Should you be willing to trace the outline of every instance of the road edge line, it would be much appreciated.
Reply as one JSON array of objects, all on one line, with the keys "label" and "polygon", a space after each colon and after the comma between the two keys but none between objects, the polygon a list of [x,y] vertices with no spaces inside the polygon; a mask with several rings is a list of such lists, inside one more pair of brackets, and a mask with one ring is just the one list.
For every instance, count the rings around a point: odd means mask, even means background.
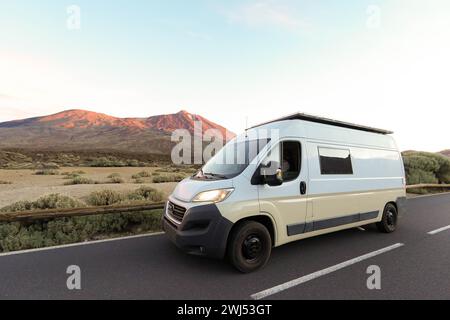
[{"label": "road edge line", "polygon": [[0,257],[19,255],[38,252],[55,250],[60,249],[75,247],[82,246],[97,244],[105,243],[124,240],[136,239],[140,238],[156,236],[164,234],[164,232],[157,232],[153,233],[129,236],[114,238],[98,240],[82,242],[56,246],[41,248],[32,249],[16,251],[10,252],[0,253]]}]

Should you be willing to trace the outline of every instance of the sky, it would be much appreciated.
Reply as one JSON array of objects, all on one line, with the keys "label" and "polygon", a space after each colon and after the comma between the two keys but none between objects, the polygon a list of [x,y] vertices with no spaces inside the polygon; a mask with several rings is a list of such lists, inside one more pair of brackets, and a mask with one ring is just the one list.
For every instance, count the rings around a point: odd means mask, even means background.
[{"label": "sky", "polygon": [[395,131],[395,136],[401,150],[439,151],[450,148],[448,129],[450,100],[450,0],[348,0],[344,1],[322,0],[191,0],[114,0],[40,0],[0,0],[0,121],[50,114],[67,109],[84,109],[121,117],[141,117],[178,112],[183,109],[205,117],[239,133],[249,126],[296,112],[303,112]]}]

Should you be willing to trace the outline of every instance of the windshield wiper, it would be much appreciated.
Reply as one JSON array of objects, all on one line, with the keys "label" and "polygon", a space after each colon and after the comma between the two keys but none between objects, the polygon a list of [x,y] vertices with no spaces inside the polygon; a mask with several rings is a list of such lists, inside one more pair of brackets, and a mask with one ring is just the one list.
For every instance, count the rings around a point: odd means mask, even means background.
[{"label": "windshield wiper", "polygon": [[205,175],[210,176],[215,178],[224,179],[228,179],[228,177],[224,175],[212,173],[202,173]]}]

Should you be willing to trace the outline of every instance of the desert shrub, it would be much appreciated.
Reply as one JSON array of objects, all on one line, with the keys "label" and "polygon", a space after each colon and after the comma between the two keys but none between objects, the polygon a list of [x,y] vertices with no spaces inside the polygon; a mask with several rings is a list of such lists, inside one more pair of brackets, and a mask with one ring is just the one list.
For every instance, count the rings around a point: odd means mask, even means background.
[{"label": "desert shrub", "polygon": [[138,173],[133,175],[132,177],[133,179],[142,178],[146,178],[151,177],[151,173],[150,173],[146,171],[142,171]]},{"label": "desert shrub", "polygon": [[142,187],[138,189],[127,193],[121,193],[116,191],[110,190],[103,190],[94,192],[90,194],[87,198],[87,204],[94,206],[104,206],[120,204],[131,204],[137,202],[160,202],[164,199],[164,195],[162,192],[150,187]]},{"label": "desert shrub", "polygon": [[0,185],[8,185],[13,183],[9,181],[6,181],[0,180]]},{"label": "desert shrub", "polygon": [[145,182],[143,178],[134,178],[134,183],[139,184],[141,184]]},{"label": "desert shrub", "polygon": [[65,196],[58,194],[50,194],[50,195],[42,197],[37,200],[33,203],[33,206],[37,209],[53,209],[74,208],[83,206],[83,204],[76,200],[67,196]]},{"label": "desert shrub", "polygon": [[438,180],[433,172],[429,172],[421,169],[414,169],[407,174],[407,184],[410,185],[429,183],[433,184],[438,183]]},{"label": "desert shrub", "polygon": [[164,173],[176,173],[181,172],[181,169],[177,167],[163,167],[165,168],[160,168],[155,170],[155,172]]},{"label": "desert shrub", "polygon": [[0,211],[5,212],[18,212],[32,210],[34,209],[33,204],[32,202],[28,201],[19,201],[7,206],[2,208]]},{"label": "desert shrub", "polygon": [[111,183],[120,184],[125,182],[124,179],[122,179],[120,174],[118,173],[113,173],[108,176],[109,180],[108,182]]},{"label": "desert shrub", "polygon": [[86,174],[87,173],[81,170],[76,170],[78,171],[65,172],[61,173],[61,175],[68,176],[77,176]]},{"label": "desert shrub", "polygon": [[192,175],[198,172],[198,169],[192,168],[187,168],[183,170],[183,173],[185,173],[189,175]]},{"label": "desert shrub", "polygon": [[174,175],[165,175],[155,176],[152,181],[154,182],[152,183],[160,183],[175,182],[179,182],[186,178],[185,177],[185,176],[181,174],[178,174]]},{"label": "desert shrub", "polygon": [[409,184],[432,183],[450,183],[450,159],[444,156],[438,154],[423,152],[405,152],[403,156],[408,185]]},{"label": "desert shrub", "polygon": [[67,185],[72,185],[89,184],[96,184],[96,182],[91,179],[90,179],[83,177],[77,176],[75,177],[69,181],[64,184]]},{"label": "desert shrub", "polygon": [[92,160],[89,164],[89,166],[94,167],[125,167],[126,165],[126,163],[113,157],[99,157],[101,158],[96,158]]},{"label": "desert shrub", "polygon": [[39,170],[34,173],[36,175],[44,175],[46,176],[59,175],[59,172],[57,170],[49,169],[45,169],[43,170]]},{"label": "desert shrub", "polygon": [[436,175],[437,175],[438,180],[442,183],[446,184],[450,184],[450,159],[446,160],[448,161],[443,161]]},{"label": "desert shrub", "polygon": [[97,191],[90,194],[87,199],[88,204],[95,206],[104,206],[117,204],[125,200],[126,198],[124,195],[118,192],[110,190],[100,190],[102,191]]},{"label": "desert shrub", "polygon": [[439,162],[435,159],[431,157],[423,155],[417,154],[412,154],[414,155],[405,156],[404,159],[405,169],[409,170],[414,169],[420,169],[426,171],[432,172],[436,172],[439,168],[440,166]]},{"label": "desert shrub", "polygon": [[155,183],[162,183],[171,182],[170,179],[171,178],[167,175],[161,175],[153,177],[152,182]]},{"label": "desert shrub", "polygon": [[140,166],[140,162],[138,160],[132,159],[134,160],[128,160],[126,164],[129,167],[138,167]]},{"label": "desert shrub", "polygon": [[117,177],[110,178],[109,183],[117,184],[121,184],[125,182],[124,179],[123,179],[119,176],[115,176]]},{"label": "desert shrub", "polygon": [[126,234],[133,234],[160,230],[160,221],[162,214],[162,210],[153,210],[144,212],[130,213],[108,214],[102,215],[56,219],[49,222],[36,222],[31,224],[23,225],[19,223],[14,223],[0,224],[0,252],[4,252],[37,248],[67,244]]},{"label": "desert shrub", "polygon": [[80,177],[82,175],[87,174],[83,171],[79,170],[80,171],[65,172],[60,175],[62,175],[65,177],[62,179],[74,179]]},{"label": "desert shrub", "polygon": [[51,194],[42,197],[35,201],[20,201],[8,206],[1,209],[0,211],[7,212],[16,212],[32,210],[58,209],[83,207],[83,203],[80,202],[72,198],[58,194]]},{"label": "desert shrub", "polygon": [[128,199],[131,200],[135,200],[139,201],[141,200],[153,202],[160,202],[164,199],[164,194],[162,192],[151,187],[142,187],[128,194]]}]

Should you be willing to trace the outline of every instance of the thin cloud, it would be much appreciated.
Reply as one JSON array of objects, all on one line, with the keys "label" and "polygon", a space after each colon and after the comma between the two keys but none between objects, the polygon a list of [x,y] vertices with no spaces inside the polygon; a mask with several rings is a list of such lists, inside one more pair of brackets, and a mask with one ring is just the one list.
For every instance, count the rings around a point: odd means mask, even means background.
[{"label": "thin cloud", "polygon": [[307,24],[298,17],[294,15],[288,6],[282,5],[273,1],[269,1],[254,1],[240,5],[231,9],[221,9],[220,11],[230,23],[237,24],[242,24],[251,27],[275,27],[292,30],[292,31],[299,30],[306,28]]}]

